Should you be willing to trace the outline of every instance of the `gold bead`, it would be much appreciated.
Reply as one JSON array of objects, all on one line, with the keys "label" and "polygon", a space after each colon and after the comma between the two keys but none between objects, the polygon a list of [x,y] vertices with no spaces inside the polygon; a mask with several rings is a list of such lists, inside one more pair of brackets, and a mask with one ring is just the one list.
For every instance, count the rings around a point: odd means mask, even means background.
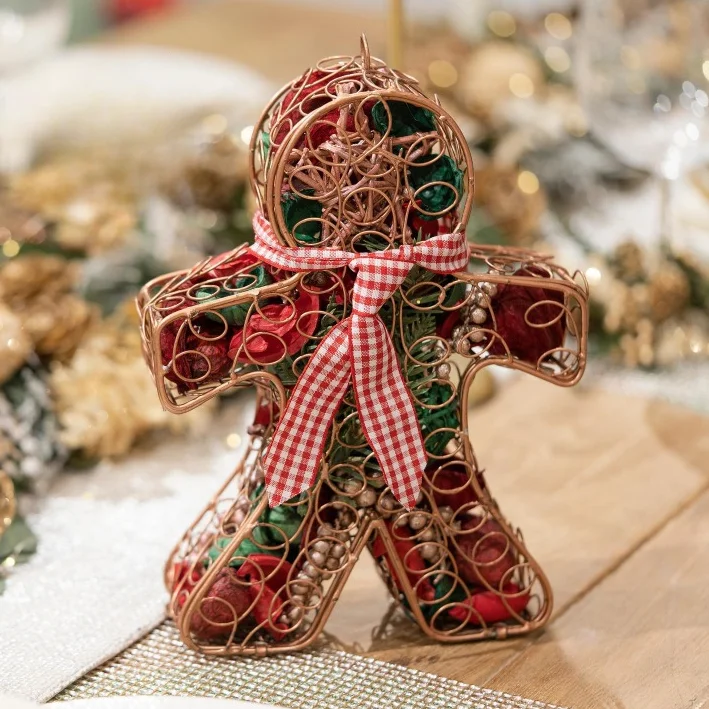
[{"label": "gold bead", "polygon": [[331,545],[328,541],[322,540],[318,540],[312,545],[312,549],[316,552],[323,553],[321,554],[326,554],[330,551]]},{"label": "gold bead", "polygon": [[452,519],[454,512],[451,506],[443,506],[439,508],[439,515],[444,522],[448,523]]},{"label": "gold bead", "polygon": [[356,502],[359,506],[364,507],[370,507],[376,503],[377,495],[375,491],[371,488],[365,488],[356,498]]},{"label": "gold bead", "polygon": [[444,379],[449,379],[451,372],[451,365],[447,363],[443,363],[438,366],[437,370],[437,374],[439,378]]},{"label": "gold bead", "polygon": [[419,530],[425,527],[428,522],[429,516],[424,513],[413,513],[409,518],[408,523],[411,529],[415,531]]},{"label": "gold bead", "polygon": [[341,544],[334,544],[330,552],[331,556],[336,559],[340,559],[345,556],[347,550],[345,546]]},{"label": "gold bead", "polygon": [[487,311],[482,308],[474,308],[471,314],[472,321],[481,326],[486,321],[488,316]]},{"label": "gold bead", "polygon": [[425,542],[429,542],[434,540],[436,536],[435,531],[430,527],[425,530],[419,535],[418,539]]},{"label": "gold bead", "polygon": [[341,560],[333,557],[331,557],[326,560],[325,568],[329,571],[334,571],[340,568]]},{"label": "gold bead", "polygon": [[325,556],[322,552],[314,551],[310,553],[311,562],[318,568],[322,568],[326,560]]}]

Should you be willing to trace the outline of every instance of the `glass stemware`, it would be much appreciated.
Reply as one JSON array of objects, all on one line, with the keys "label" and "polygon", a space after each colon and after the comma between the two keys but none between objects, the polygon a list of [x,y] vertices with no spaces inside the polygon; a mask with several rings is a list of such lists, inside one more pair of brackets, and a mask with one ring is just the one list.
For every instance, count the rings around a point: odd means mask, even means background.
[{"label": "glass stemware", "polygon": [[709,0],[584,0],[576,63],[576,81],[580,98],[595,136],[628,165],[648,170],[657,175],[663,185],[660,221],[660,239],[667,246],[670,242],[671,190],[673,182],[689,169],[706,160],[709,155],[709,47],[707,31],[709,27]]}]

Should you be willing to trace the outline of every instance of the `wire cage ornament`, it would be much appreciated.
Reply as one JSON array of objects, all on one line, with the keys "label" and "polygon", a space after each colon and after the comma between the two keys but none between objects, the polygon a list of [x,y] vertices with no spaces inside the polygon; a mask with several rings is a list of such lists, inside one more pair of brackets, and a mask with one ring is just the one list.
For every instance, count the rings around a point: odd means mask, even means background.
[{"label": "wire cage ornament", "polygon": [[[415,265],[378,313],[389,333],[421,427],[427,459],[417,504],[407,511],[393,495],[364,433],[351,386],[339,407],[327,439],[315,486],[285,503],[270,509],[264,485],[263,459],[296,382],[328,332],[351,313],[354,276],[346,267],[294,273],[267,265],[247,245],[147,283],[138,299],[145,353],[164,407],[182,413],[228,389],[256,386],[259,401],[245,456],[177,545],[166,566],[165,582],[172,595],[169,608],[187,645],[212,655],[263,655],[305,648],[320,634],[361,552],[368,550],[393,597],[425,634],[442,642],[455,642],[523,635],[545,624],[552,609],[552,592],[546,576],[528,550],[519,531],[506,520],[490,492],[468,436],[468,391],[477,371],[491,364],[515,369],[566,387],[578,382],[586,365],[587,287],[581,274],[570,274],[546,256],[520,249],[471,245],[468,270],[440,275]],[[419,243],[434,235],[464,230],[472,206],[473,166],[461,129],[438,103],[423,96],[415,80],[370,57],[364,41],[361,56],[326,59],[281,90],[265,110],[252,136],[251,184],[278,240],[287,247],[331,247],[364,254]]]}]

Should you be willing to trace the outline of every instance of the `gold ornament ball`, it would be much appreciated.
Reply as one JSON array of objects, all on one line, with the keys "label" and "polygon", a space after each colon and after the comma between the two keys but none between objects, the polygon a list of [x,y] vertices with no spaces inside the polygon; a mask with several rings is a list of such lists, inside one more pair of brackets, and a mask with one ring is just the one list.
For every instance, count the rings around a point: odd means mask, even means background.
[{"label": "gold ornament ball", "polygon": [[541,65],[532,52],[516,44],[498,40],[483,43],[476,47],[462,68],[459,83],[461,100],[467,109],[475,116],[485,120],[490,119],[498,103],[511,98],[527,98],[537,93],[544,83],[544,73]]},{"label": "gold ornament ball", "polygon": [[634,240],[626,240],[618,245],[614,250],[610,258],[610,262],[617,277],[629,283],[643,279],[646,274],[644,259],[644,255],[641,247]]},{"label": "gold ornament ball", "polygon": [[689,304],[690,292],[690,285],[686,274],[677,265],[666,264],[651,278],[648,286],[649,304],[652,317],[655,322],[662,322],[682,313]]}]

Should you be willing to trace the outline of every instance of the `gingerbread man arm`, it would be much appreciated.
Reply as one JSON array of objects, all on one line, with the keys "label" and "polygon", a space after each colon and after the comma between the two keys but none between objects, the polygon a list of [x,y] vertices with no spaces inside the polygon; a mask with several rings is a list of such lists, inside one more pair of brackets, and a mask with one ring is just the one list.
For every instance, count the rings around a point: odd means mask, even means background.
[{"label": "gingerbread man arm", "polygon": [[232,251],[205,260],[188,269],[158,277],[144,286],[138,298],[144,349],[163,408],[174,413],[185,413],[229,389],[255,385],[261,389],[268,389],[277,406],[282,407],[286,400],[286,390],[321,337],[319,330],[334,325],[345,310],[349,295],[340,273],[328,271],[311,274],[293,274],[274,269],[265,264],[244,245]]},{"label": "gingerbread man arm", "polygon": [[588,315],[588,289],[584,276],[579,272],[572,274],[552,261],[551,257],[530,250],[507,247],[473,245],[469,272],[455,274],[446,291],[465,285],[465,295],[453,306],[449,336],[453,351],[471,360],[471,376],[485,366],[496,365],[521,371],[561,386],[571,386],[577,383],[583,374],[587,359]]}]

